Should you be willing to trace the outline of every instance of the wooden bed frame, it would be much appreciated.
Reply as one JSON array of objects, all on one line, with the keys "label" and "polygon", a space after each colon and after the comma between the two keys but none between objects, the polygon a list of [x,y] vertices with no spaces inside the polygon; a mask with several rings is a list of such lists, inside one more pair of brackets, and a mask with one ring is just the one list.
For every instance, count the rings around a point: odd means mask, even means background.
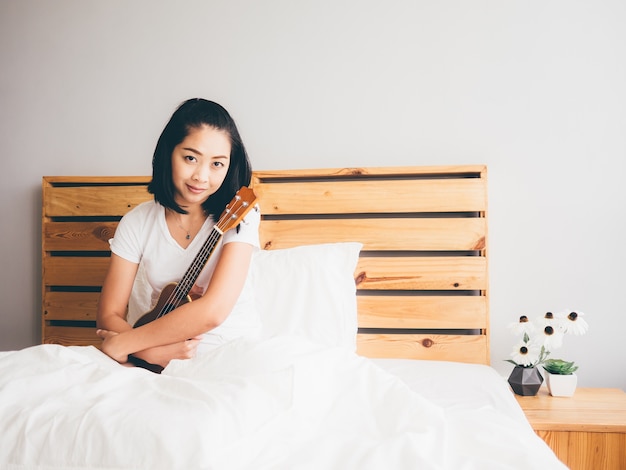
[{"label": "wooden bed frame", "polygon": [[[359,317],[358,352],[365,356],[443,360],[489,364],[489,344],[487,234],[487,171],[485,166],[452,166],[319,169],[303,170],[255,171],[252,184],[262,209],[260,235],[262,248],[271,250],[310,244],[359,240],[364,245],[355,274]],[[146,189],[150,177],[56,177],[43,177],[42,260],[42,342],[69,345],[98,345],[99,340],[95,334],[95,317],[100,288],[108,265],[110,253],[108,244],[122,215],[138,204],[151,198]]]}]

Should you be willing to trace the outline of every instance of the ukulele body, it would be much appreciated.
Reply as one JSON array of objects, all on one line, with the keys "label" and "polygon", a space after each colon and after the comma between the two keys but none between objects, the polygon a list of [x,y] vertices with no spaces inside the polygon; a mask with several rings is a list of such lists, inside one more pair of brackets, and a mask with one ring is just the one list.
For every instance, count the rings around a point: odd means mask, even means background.
[{"label": "ukulele body", "polygon": [[171,302],[172,295],[178,284],[176,283],[170,283],[165,286],[162,291],[154,308],[140,317],[133,326],[135,328],[142,326],[153,321],[180,306],[200,298],[200,296],[195,294],[187,294],[181,301],[175,302]]}]

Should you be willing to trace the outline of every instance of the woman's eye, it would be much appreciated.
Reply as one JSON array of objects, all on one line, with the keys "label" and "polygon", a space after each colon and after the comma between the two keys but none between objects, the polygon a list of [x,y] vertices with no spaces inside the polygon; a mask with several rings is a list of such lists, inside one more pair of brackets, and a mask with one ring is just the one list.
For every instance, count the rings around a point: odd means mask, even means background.
[{"label": "woman's eye", "polygon": [[188,155],[184,157],[186,161],[190,162],[194,162],[196,161],[196,157],[195,157],[191,155]]},{"label": "woman's eye", "polygon": [[224,163],[220,161],[217,161],[213,162],[213,164],[215,167],[223,167],[224,165]]}]

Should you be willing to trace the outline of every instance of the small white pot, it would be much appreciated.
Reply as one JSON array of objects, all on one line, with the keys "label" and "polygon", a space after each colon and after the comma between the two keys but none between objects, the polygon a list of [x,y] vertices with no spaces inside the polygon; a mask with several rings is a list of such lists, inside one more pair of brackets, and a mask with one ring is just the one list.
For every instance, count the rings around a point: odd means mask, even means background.
[{"label": "small white pot", "polygon": [[563,375],[551,374],[544,370],[546,377],[546,382],[550,395],[557,397],[569,397],[573,396],[577,385],[577,377],[575,373],[568,375]]}]

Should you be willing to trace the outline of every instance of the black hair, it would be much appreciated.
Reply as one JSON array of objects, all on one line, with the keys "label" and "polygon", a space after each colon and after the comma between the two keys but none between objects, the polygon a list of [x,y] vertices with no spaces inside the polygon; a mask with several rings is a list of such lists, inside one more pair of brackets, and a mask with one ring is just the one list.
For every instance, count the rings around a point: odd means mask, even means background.
[{"label": "black hair", "polygon": [[224,181],[218,190],[202,204],[206,214],[217,220],[227,205],[242,186],[249,186],[251,179],[252,171],[246,150],[234,121],[225,108],[214,102],[199,98],[193,98],[182,103],[173,114],[160,135],[154,153],[152,163],[153,170],[152,179],[148,186],[148,191],[154,195],[154,199],[165,207],[183,214],[188,213],[175,202],[175,189],[172,177],[172,155],[174,148],[184,140],[192,129],[198,129],[205,125],[226,133],[231,144],[230,164]]}]

